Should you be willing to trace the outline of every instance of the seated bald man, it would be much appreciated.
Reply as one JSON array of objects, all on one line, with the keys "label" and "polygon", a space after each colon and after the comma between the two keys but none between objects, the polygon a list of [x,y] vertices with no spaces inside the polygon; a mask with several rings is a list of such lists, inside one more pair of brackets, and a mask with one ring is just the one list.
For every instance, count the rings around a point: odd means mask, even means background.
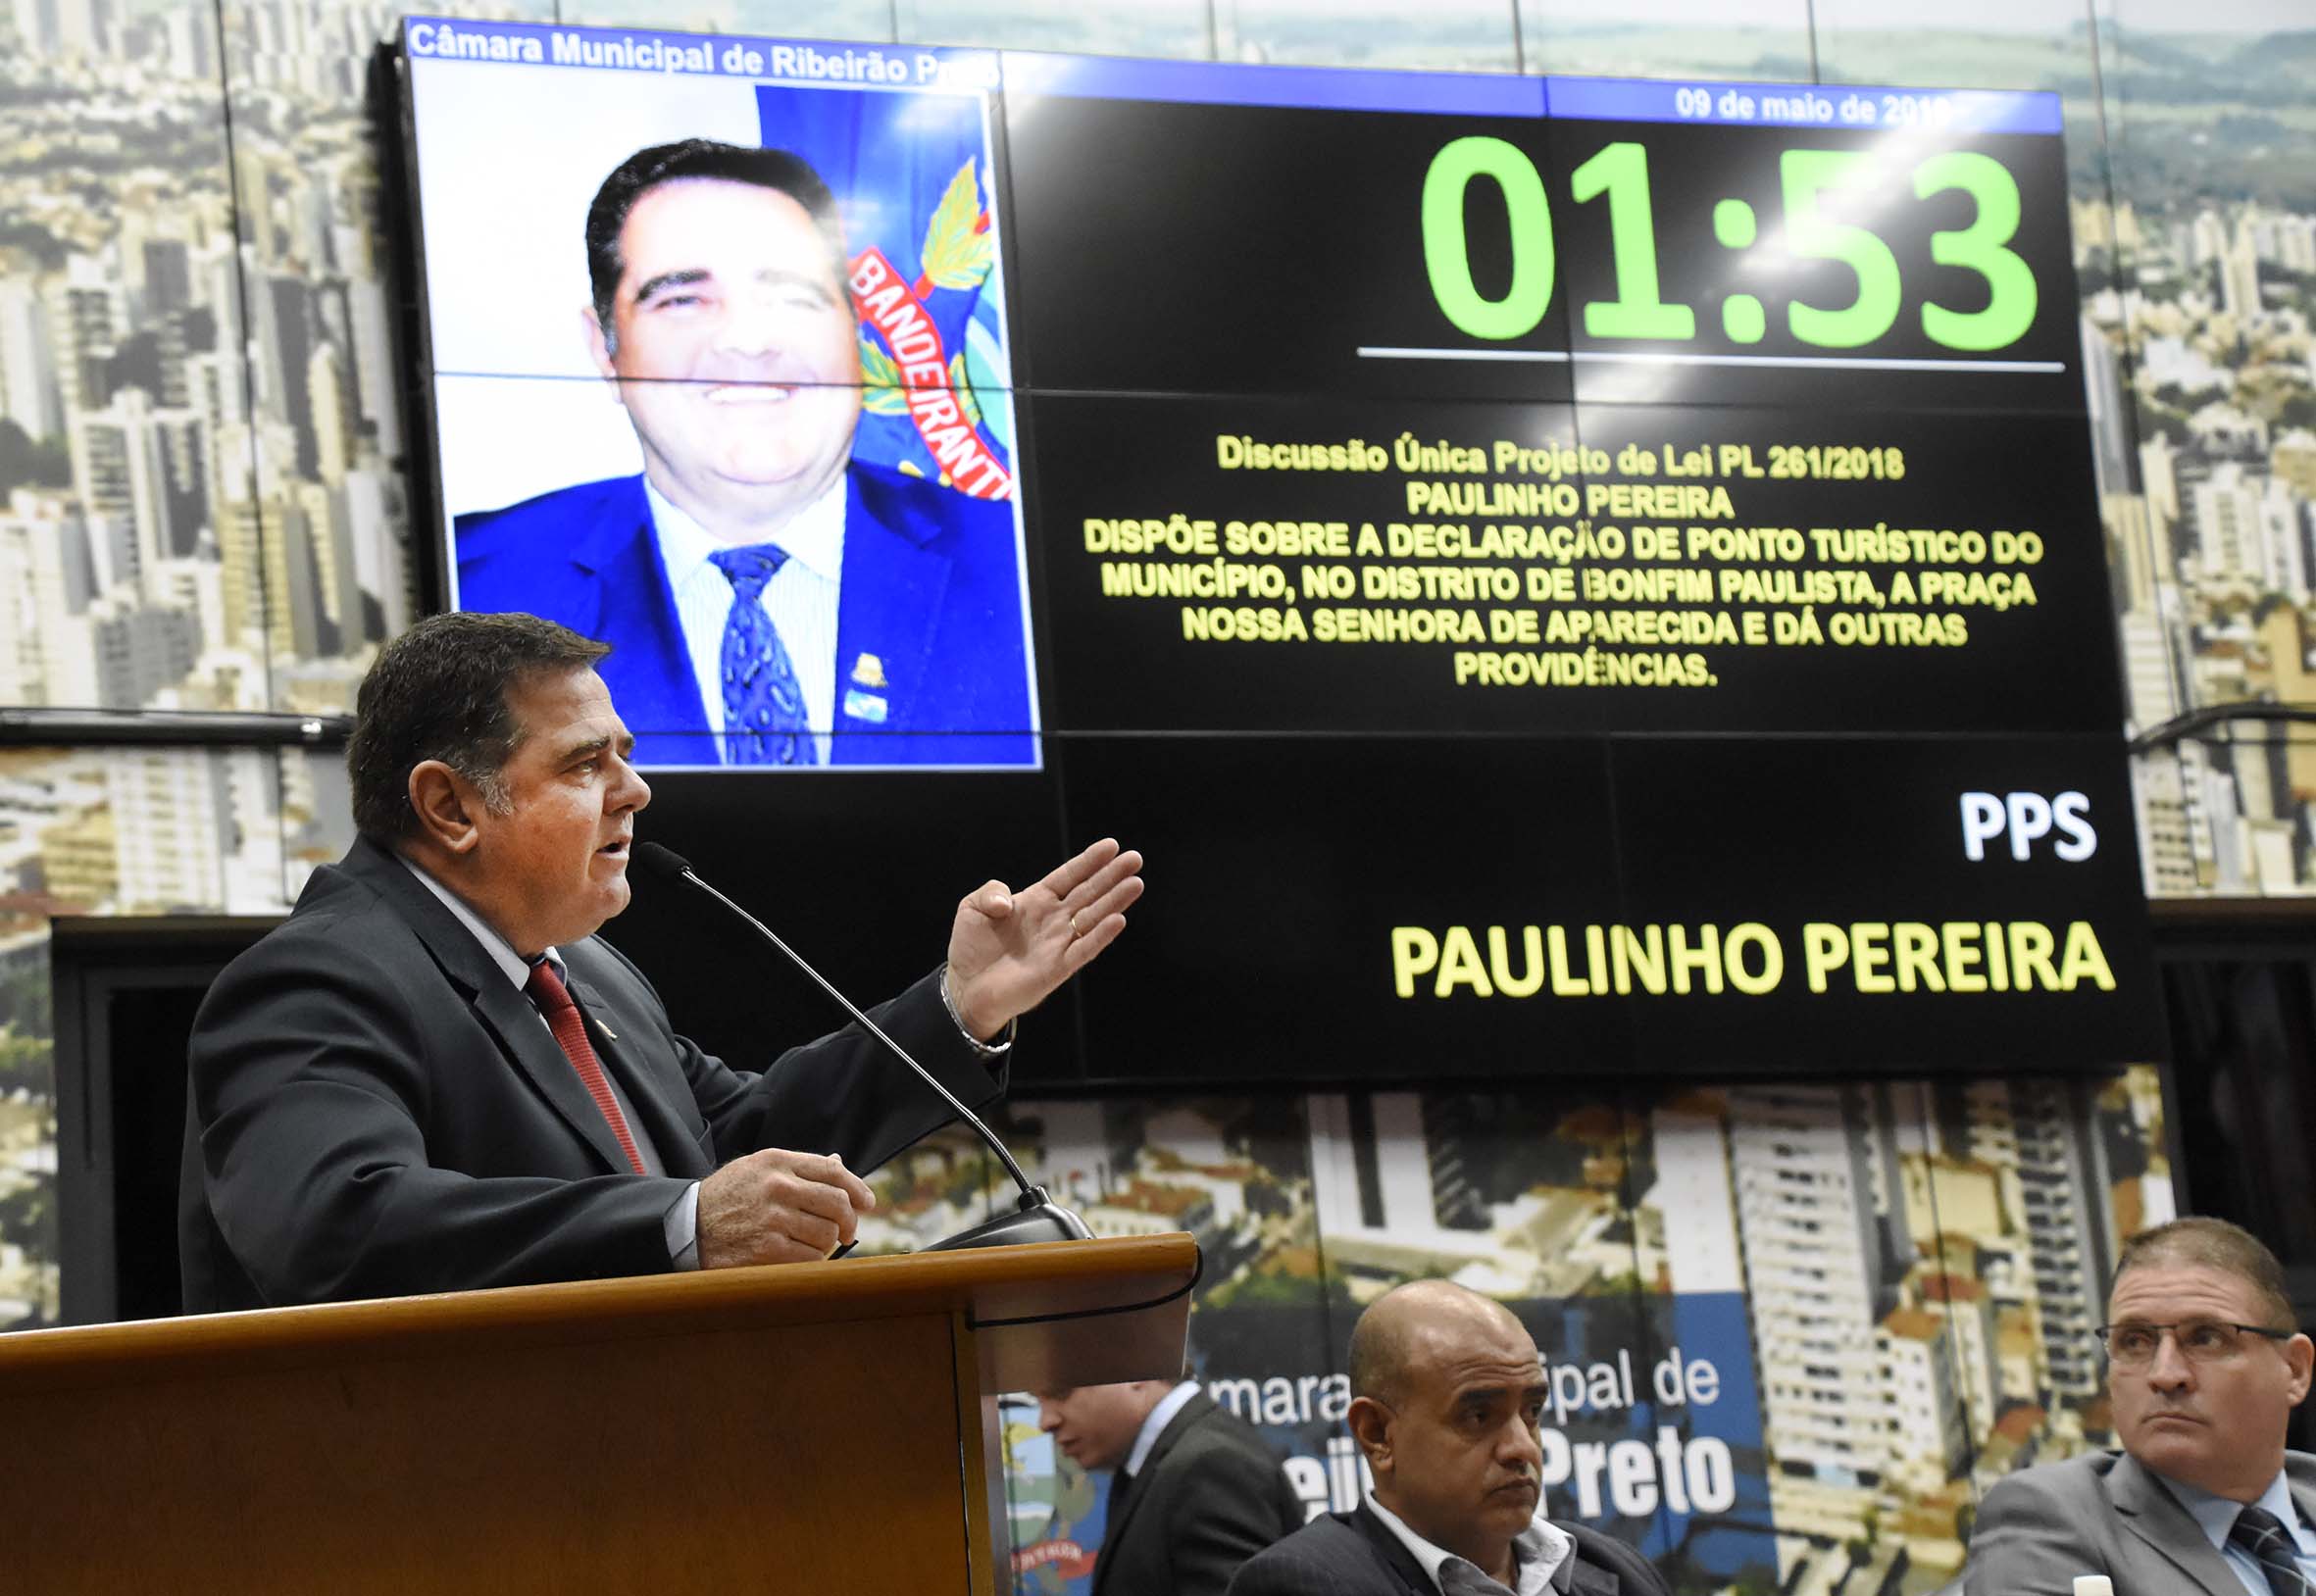
[{"label": "seated bald man", "polygon": [[1245,1564],[1229,1587],[1229,1596],[1670,1596],[1665,1582],[1634,1549],[1580,1525],[1550,1521],[1541,1512],[1539,1422],[1547,1396],[1541,1357],[1520,1322],[1499,1303],[1450,1282],[1432,1280],[1404,1284],[1368,1307],[1354,1327],[1349,1352],[1350,1428],[1374,1475],[1374,1489],[1356,1509],[1316,1519]]}]

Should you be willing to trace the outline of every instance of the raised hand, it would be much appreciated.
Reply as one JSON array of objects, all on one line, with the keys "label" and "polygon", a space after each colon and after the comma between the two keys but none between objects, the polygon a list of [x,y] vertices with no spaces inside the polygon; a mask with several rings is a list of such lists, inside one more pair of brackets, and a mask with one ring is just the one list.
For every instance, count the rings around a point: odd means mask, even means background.
[{"label": "raised hand", "polygon": [[961,901],[952,928],[948,951],[950,994],[964,1027],[977,1037],[993,1038],[1016,1017],[1033,1007],[1104,950],[1126,928],[1125,911],[1142,894],[1141,856],[1105,837],[1018,893],[991,879]]}]

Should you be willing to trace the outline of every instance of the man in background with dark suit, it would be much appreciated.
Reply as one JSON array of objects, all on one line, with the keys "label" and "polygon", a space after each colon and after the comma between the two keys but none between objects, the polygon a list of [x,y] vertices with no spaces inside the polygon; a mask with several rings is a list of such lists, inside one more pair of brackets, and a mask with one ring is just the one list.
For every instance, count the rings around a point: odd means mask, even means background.
[{"label": "man in background with dark suit", "polygon": [[1193,1381],[1143,1381],[1072,1388],[1039,1394],[1040,1426],[1066,1456],[1087,1470],[1114,1470],[1104,1533],[1093,1575],[1092,1596],[1221,1596],[1242,1562],[1303,1523],[1304,1510],[1270,1449],[1246,1422],[1213,1403]]},{"label": "man in background with dark suit", "polygon": [[1528,1332],[1503,1305],[1450,1282],[1429,1279],[1400,1286],[1369,1306],[1354,1326],[1349,1352],[1349,1425],[1374,1477],[1373,1490],[1356,1510],[1324,1516],[1248,1562],[1230,1585],[1231,1596],[1669,1596],[1662,1578],[1635,1550],[1580,1525],[1547,1521],[1541,1511],[1539,1424],[1548,1394],[1541,1360]]},{"label": "man in background with dark suit", "polygon": [[794,153],[692,139],[639,150],[604,180],[585,224],[593,304],[582,316],[593,361],[625,407],[644,458],[643,473],[564,487],[511,507],[457,517],[458,605],[470,611],[530,611],[614,646],[602,675],[639,740],[638,764],[1023,765],[1034,762],[1014,506],[849,458],[863,404],[859,336],[835,199],[817,173]]},{"label": "man in background with dark suit", "polygon": [[2316,1348],[2298,1326],[2279,1262],[2261,1241],[2223,1220],[2185,1217],[2132,1238],[2122,1250],[2103,1328],[2115,1428],[2124,1448],[2028,1469],[2003,1479],[1987,1494],[1976,1519],[1964,1587],[1970,1596],[2070,1596],[2080,1575],[2107,1575],[2118,1595],[2301,1596],[2316,1584],[2316,1457],[2285,1449],[2290,1413],[2307,1394]]},{"label": "man in background with dark suit", "polygon": [[[193,1026],[179,1236],[186,1308],[198,1312],[827,1258],[875,1200],[858,1175],[943,1122],[943,1105],[855,1026],[751,1069],[730,1069],[675,1031],[652,986],[595,931],[629,903],[628,854],[650,790],[627,759],[633,743],[595,669],[605,646],[531,616],[456,614],[428,618],[387,645],[362,685],[347,757],[359,839],[341,864],[317,871],[290,917],[220,974]],[[939,968],[872,1015],[968,1104],[996,1096],[1015,1021],[1114,939],[1139,890],[1139,858],[1105,840],[1019,893],[992,879],[960,902]]]}]

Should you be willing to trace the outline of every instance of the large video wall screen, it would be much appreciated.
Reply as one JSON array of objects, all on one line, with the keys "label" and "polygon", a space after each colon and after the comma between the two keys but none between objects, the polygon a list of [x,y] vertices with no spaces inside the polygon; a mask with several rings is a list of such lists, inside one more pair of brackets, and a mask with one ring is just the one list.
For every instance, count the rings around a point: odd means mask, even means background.
[{"label": "large video wall screen", "polygon": [[[1061,1079],[2104,1066],[2162,1053],[2125,774],[2106,559],[2092,487],[2054,95],[1397,74],[1138,62],[414,19],[404,30],[446,604],[544,613],[615,645],[602,670],[660,792],[662,835],[765,898],[843,898],[864,875],[955,893],[1108,830],[1145,849],[1154,884],[1131,940],[1076,990],[1025,1072]],[[860,934],[837,949],[849,974],[900,978],[938,947]]]}]

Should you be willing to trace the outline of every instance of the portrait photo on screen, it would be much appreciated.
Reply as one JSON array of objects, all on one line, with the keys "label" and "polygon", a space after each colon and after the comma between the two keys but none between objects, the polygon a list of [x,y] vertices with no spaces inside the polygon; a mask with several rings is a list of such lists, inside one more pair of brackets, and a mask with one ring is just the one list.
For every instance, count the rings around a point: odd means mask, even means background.
[{"label": "portrait photo on screen", "polygon": [[[1025,768],[1040,764],[987,94],[954,88],[697,76],[585,64],[563,42],[550,62],[430,58],[413,22],[408,64],[448,600],[460,610],[529,610],[613,645],[598,668],[646,766]],[[654,34],[723,58],[731,40]]]}]

